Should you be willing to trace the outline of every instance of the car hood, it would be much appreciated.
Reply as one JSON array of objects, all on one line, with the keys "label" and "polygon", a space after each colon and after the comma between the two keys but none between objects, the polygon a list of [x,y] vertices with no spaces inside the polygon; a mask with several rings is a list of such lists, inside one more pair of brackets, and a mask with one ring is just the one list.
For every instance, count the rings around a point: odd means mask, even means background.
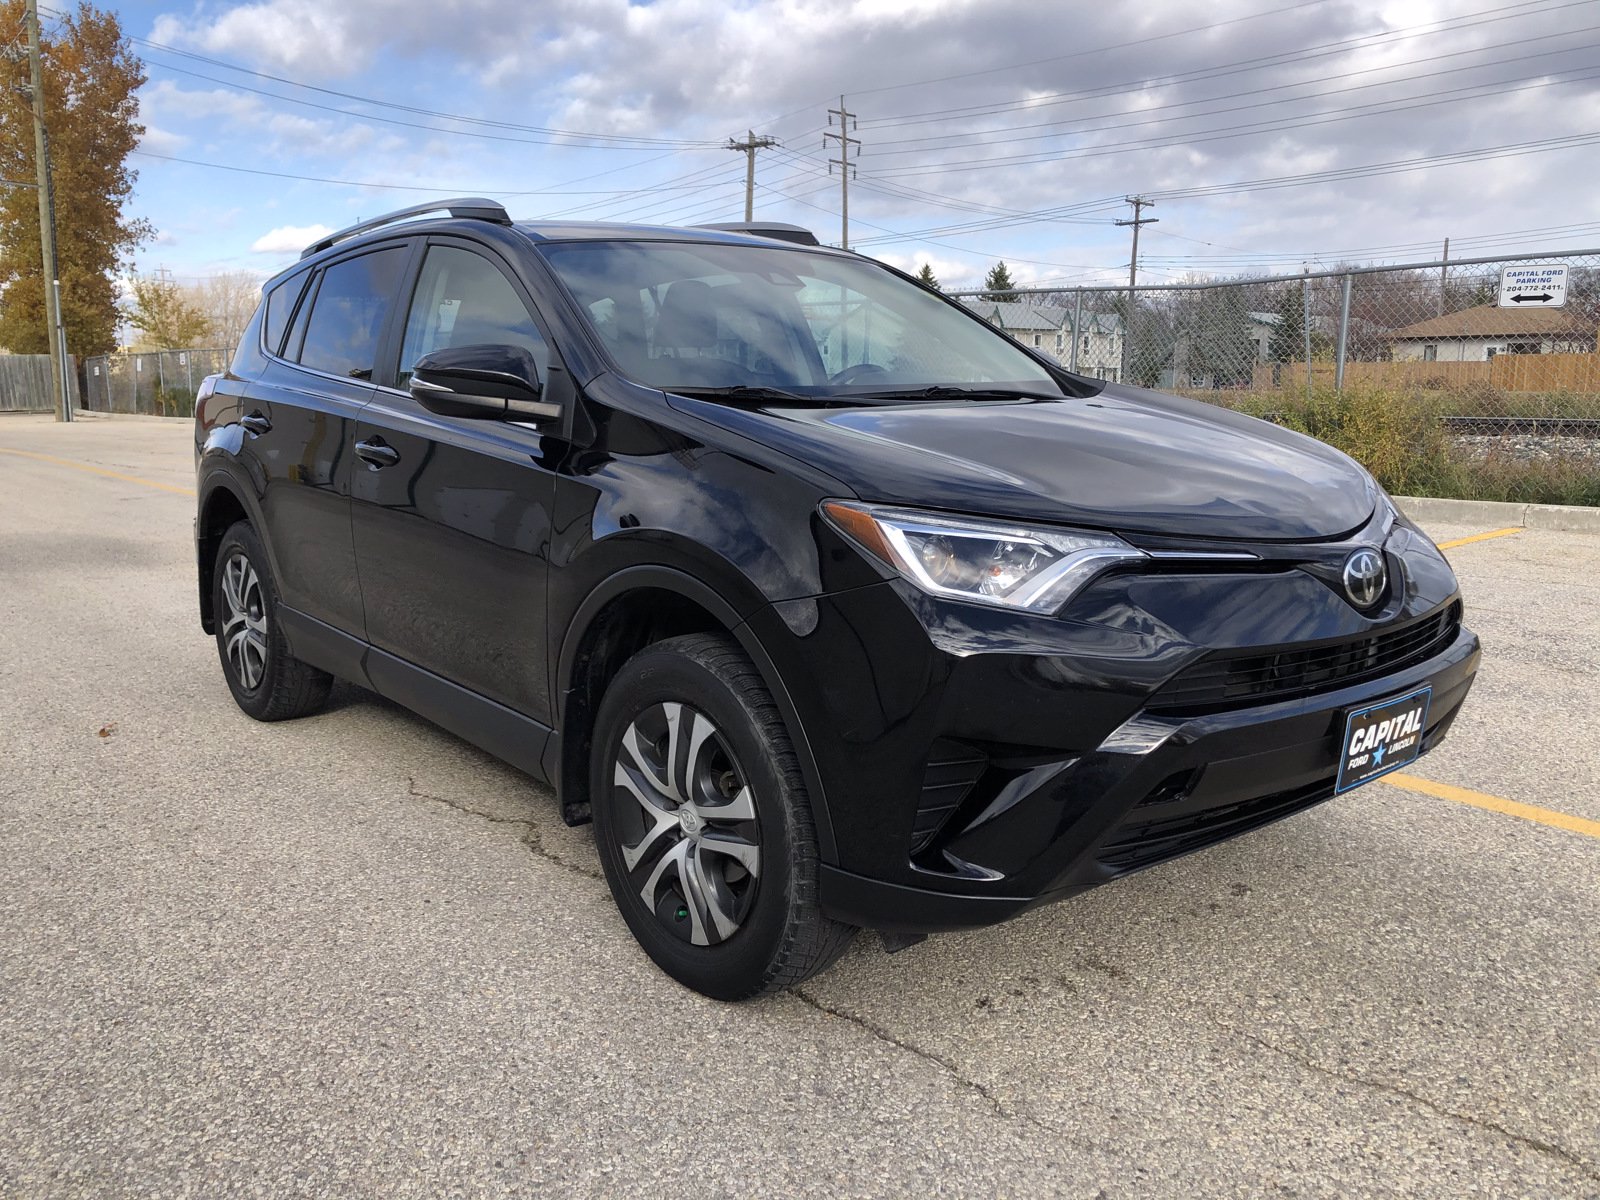
[{"label": "car hood", "polygon": [[817,466],[847,484],[862,500],[1130,532],[1210,539],[1309,540],[1337,538],[1363,526],[1375,509],[1378,489],[1368,473],[1346,455],[1315,439],[1226,409],[1161,393],[1110,385],[1094,397],[1024,402],[919,402],[887,407],[769,407],[752,411],[673,395],[671,403]]}]

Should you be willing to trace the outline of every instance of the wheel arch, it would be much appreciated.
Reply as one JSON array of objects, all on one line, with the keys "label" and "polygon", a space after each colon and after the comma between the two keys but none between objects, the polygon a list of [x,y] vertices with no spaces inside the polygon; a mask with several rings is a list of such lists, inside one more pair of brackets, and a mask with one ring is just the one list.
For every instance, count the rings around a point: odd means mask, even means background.
[{"label": "wheel arch", "polygon": [[266,542],[255,508],[246,498],[248,493],[225,473],[216,471],[204,481],[201,489],[195,526],[197,578],[199,604],[202,627],[207,634],[215,633],[215,617],[212,600],[212,579],[218,547],[226,530],[239,520],[249,520],[261,536],[264,547]]},{"label": "wheel arch", "polygon": [[770,653],[730,601],[701,580],[678,569],[662,565],[639,565],[617,572],[595,587],[578,608],[563,640],[556,670],[555,715],[558,729],[545,753],[545,771],[559,792],[564,820],[573,825],[589,820],[588,764],[594,716],[607,685],[627,659],[649,644],[690,632],[722,632],[732,637],[753,661],[782,716],[800,765],[824,861],[838,861],[824,786],[809,741],[809,735]]}]

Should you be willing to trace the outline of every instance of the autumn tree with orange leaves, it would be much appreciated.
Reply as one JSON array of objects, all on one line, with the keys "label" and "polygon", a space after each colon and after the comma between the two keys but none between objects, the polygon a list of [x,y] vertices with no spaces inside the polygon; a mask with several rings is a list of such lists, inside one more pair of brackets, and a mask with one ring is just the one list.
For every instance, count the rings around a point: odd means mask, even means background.
[{"label": "autumn tree with orange leaves", "polygon": [[[42,72],[55,204],[57,251],[63,315],[69,350],[79,356],[115,350],[119,317],[116,278],[130,269],[133,250],[152,233],[148,224],[125,213],[137,174],[127,164],[145,129],[138,121],[137,89],[146,81],[142,63],[131,51],[116,15],[83,4],[41,30]],[[18,353],[44,353],[49,350],[37,198],[34,188],[8,185],[35,180],[35,145],[26,56],[13,53],[0,57],[0,181],[0,265],[0,345]],[[22,0],[0,0],[0,47],[25,47],[28,41]]]}]

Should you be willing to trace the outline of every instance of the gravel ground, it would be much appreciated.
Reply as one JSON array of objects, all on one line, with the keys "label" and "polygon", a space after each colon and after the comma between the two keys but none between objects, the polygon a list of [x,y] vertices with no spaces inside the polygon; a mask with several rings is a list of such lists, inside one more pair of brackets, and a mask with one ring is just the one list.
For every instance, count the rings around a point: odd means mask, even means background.
[{"label": "gravel ground", "polygon": [[1516,434],[1494,435],[1457,435],[1450,440],[1476,458],[1509,458],[1521,462],[1580,461],[1600,467],[1600,439],[1581,437]]}]

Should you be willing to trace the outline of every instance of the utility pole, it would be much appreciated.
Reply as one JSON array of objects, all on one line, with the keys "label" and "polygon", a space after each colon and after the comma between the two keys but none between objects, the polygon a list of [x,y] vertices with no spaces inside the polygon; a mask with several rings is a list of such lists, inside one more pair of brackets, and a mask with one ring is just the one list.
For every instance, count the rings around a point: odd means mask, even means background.
[{"label": "utility pole", "polygon": [[759,149],[772,147],[778,145],[777,139],[764,135],[758,138],[751,129],[746,140],[742,141],[730,138],[727,144],[727,149],[745,152],[747,156],[747,171],[745,193],[745,212],[744,219],[747,223],[753,221],[753,199],[756,153]]},{"label": "utility pole", "polygon": [[44,298],[54,391],[59,401],[57,420],[72,420],[66,381],[66,365],[62,349],[63,341],[58,299],[59,275],[56,264],[54,229],[54,208],[45,119],[45,101],[42,82],[40,34],[37,0],[26,0],[25,23],[27,27],[31,98],[35,130],[35,149],[42,263],[41,287]]},{"label": "utility pole", "polygon": [[1449,241],[1448,237],[1444,239],[1441,266],[1440,286],[1437,310],[1437,316],[1443,316],[1446,308],[1447,276],[1448,269]]},{"label": "utility pole", "polygon": [[1126,384],[1132,363],[1133,330],[1137,299],[1136,297],[1139,231],[1143,224],[1158,223],[1158,219],[1142,217],[1142,210],[1146,207],[1154,207],[1154,202],[1139,196],[1125,197],[1125,201],[1132,206],[1134,214],[1132,219],[1115,221],[1116,226],[1131,226],[1133,231],[1131,252],[1127,318],[1124,323],[1124,339],[1121,374],[1121,381]]},{"label": "utility pole", "polygon": [[836,116],[839,121],[839,132],[828,131],[823,134],[823,149],[829,149],[829,138],[839,141],[840,158],[828,160],[830,175],[835,165],[840,166],[841,184],[841,248],[848,250],[848,183],[854,168],[851,162],[851,146],[857,147],[855,153],[859,155],[860,140],[848,135],[857,127],[855,114],[846,111],[845,97],[841,94],[839,110],[828,110],[830,128]]}]

